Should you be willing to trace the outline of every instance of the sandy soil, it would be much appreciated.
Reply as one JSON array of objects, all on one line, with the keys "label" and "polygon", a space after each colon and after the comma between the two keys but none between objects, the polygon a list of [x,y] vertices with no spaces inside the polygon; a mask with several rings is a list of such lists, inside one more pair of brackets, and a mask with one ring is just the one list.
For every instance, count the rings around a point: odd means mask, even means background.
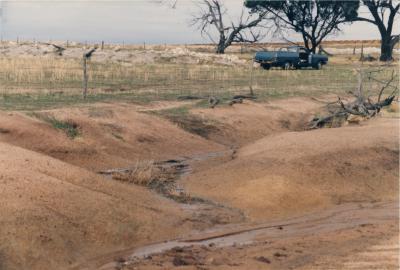
[{"label": "sandy soil", "polygon": [[[182,269],[330,269],[356,268],[377,269],[366,264],[364,259],[371,252],[378,258],[382,252],[388,259],[386,269],[393,269],[398,229],[397,201],[398,197],[399,127],[398,116],[385,114],[358,125],[349,125],[341,128],[304,131],[304,125],[323,104],[324,99],[294,98],[267,103],[246,102],[232,107],[222,106],[212,109],[194,108],[190,113],[213,122],[218,128],[206,138],[186,132],[173,123],[147,111],[180,106],[175,102],[154,103],[147,106],[121,103],[100,104],[36,112],[36,115],[18,112],[0,112],[0,225],[0,243],[1,269],[97,269],[103,265],[141,269],[170,269],[178,266]],[[191,203],[174,201],[143,187],[103,177],[96,173],[100,170],[129,167],[141,160],[158,160],[176,159],[186,163],[189,168],[175,183],[195,201]],[[138,261],[124,256],[140,247],[170,239],[204,238],[213,233],[223,234],[257,226],[266,226],[274,222],[272,229],[250,240],[226,246],[185,247],[183,251],[171,250]],[[62,131],[53,127],[37,115],[71,121],[77,125],[80,135],[72,139]],[[280,226],[295,217],[308,215],[305,227]],[[183,264],[176,254],[195,257],[196,263]],[[344,226],[328,227],[333,222]],[[352,264],[352,258],[359,258],[356,265]]]},{"label": "sandy soil", "polygon": [[143,188],[107,181],[93,173],[38,153],[0,142],[1,200],[0,217],[1,261],[1,269],[62,269],[70,265],[100,253],[105,253],[134,244],[138,244],[150,239],[157,240],[169,230],[172,234],[177,233],[176,222],[186,217],[174,207],[171,202],[156,196]]},{"label": "sandy soil", "polygon": [[[223,234],[213,233],[203,240],[195,241],[196,237],[185,239],[175,243],[175,247],[161,253],[146,256],[141,260],[139,256],[140,250],[136,251],[125,261],[121,258],[112,266],[124,269],[172,269],[176,267],[180,269],[397,269],[399,248],[398,239],[398,204],[394,203],[384,204],[356,204],[352,203],[332,208],[328,211],[317,212],[310,215],[274,223],[268,223],[261,226]],[[102,269],[113,269],[103,265]]]},{"label": "sandy soil", "polygon": [[[143,110],[142,106],[123,104],[104,105],[99,104],[93,106],[59,110],[43,111],[38,114],[54,117],[59,120],[68,120],[77,124],[81,135],[73,140],[69,139],[62,131],[53,128],[48,124],[34,116],[30,116],[23,113],[0,113],[1,126],[3,133],[0,137],[1,141],[39,152],[75,165],[95,171],[110,168],[129,166],[141,159],[152,159],[156,160],[174,158],[179,156],[204,153],[223,150],[224,147],[183,131],[174,124],[155,116],[138,112]],[[150,109],[159,108],[163,109],[167,107],[157,104],[151,105]]]}]

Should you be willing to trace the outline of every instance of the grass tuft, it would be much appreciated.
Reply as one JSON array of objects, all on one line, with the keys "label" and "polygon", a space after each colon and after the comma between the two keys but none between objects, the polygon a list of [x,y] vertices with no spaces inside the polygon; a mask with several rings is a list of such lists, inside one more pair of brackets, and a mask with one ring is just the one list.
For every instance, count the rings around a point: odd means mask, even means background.
[{"label": "grass tuft", "polygon": [[41,113],[32,112],[27,114],[30,115],[28,116],[34,117],[43,121],[51,125],[53,128],[61,130],[71,139],[73,139],[80,135],[79,127],[78,124],[71,120],[62,121],[62,120],[57,119],[53,116]]}]

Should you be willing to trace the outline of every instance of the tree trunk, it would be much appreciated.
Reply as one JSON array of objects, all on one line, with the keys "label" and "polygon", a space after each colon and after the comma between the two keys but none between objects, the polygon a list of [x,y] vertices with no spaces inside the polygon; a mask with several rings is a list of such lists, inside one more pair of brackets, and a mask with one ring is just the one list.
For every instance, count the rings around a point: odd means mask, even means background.
[{"label": "tree trunk", "polygon": [[313,52],[311,53],[316,54],[317,46],[318,45],[312,44],[312,46],[310,50],[310,52]]},{"label": "tree trunk", "polygon": [[381,44],[381,50],[380,61],[390,61],[393,59],[392,54],[393,47],[391,45],[391,37],[387,35],[382,35]]},{"label": "tree trunk", "polygon": [[318,46],[319,48],[320,42],[317,42],[319,41],[315,39],[311,39],[311,44],[312,46],[310,51],[315,54],[317,51]]},{"label": "tree trunk", "polygon": [[225,47],[226,49],[225,44],[226,43],[221,42],[217,45],[216,52],[218,54],[224,54],[225,52]]}]

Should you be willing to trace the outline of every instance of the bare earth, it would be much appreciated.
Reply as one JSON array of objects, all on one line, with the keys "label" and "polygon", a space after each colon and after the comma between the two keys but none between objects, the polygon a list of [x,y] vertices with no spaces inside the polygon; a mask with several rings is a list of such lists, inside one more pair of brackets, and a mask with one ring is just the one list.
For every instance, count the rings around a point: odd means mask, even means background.
[{"label": "bare earth", "polygon": [[[339,128],[304,131],[304,125],[332,96],[322,100],[295,98],[264,103],[245,102],[232,107],[220,106],[214,109],[192,108],[190,114],[213,125],[203,137],[186,131],[177,124],[150,112],[180,107],[191,103],[162,102],[145,105],[118,103],[99,104],[43,111],[37,113],[76,123],[80,134],[74,139],[32,114],[20,112],[0,112],[0,269],[172,269],[178,267],[182,269],[398,269],[399,237],[398,207],[399,149],[399,117],[385,112],[375,119]],[[163,194],[135,184],[118,181],[98,174],[102,170],[131,167],[143,160],[165,161],[174,159],[184,163],[188,169],[176,179],[176,185],[194,200],[181,201],[167,198]]]}]

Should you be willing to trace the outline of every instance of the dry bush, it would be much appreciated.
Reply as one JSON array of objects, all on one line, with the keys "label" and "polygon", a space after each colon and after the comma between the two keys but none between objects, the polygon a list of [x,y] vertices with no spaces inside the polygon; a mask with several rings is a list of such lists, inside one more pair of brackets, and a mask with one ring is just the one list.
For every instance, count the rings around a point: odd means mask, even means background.
[{"label": "dry bush", "polygon": [[153,180],[157,179],[160,173],[160,169],[156,166],[153,160],[147,161],[137,161],[135,167],[127,172],[122,173],[118,172],[113,174],[113,179],[121,181],[135,184],[144,186],[148,186]]}]

